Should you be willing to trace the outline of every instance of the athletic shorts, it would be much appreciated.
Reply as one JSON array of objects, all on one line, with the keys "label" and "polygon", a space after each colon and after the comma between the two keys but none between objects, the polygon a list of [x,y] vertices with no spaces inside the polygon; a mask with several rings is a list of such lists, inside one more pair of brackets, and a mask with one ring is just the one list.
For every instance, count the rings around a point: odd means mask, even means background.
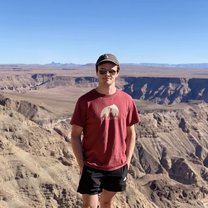
[{"label": "athletic shorts", "polygon": [[91,167],[85,166],[83,168],[82,174],[80,179],[78,188],[77,192],[81,193],[82,194],[89,194],[91,195],[101,193],[103,189],[108,190],[106,191],[119,192],[124,191],[126,188],[126,183],[128,170],[128,166],[124,164],[124,166],[118,169],[111,171],[109,171],[99,170]]}]

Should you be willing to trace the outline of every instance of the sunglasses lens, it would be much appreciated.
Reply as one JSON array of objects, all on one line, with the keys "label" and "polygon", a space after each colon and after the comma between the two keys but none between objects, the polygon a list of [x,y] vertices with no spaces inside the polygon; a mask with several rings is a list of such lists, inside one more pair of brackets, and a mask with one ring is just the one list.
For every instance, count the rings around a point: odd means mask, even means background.
[{"label": "sunglasses lens", "polygon": [[107,71],[112,75],[114,75],[116,72],[117,71],[111,70]]},{"label": "sunglasses lens", "polygon": [[108,73],[107,72],[106,70],[105,70],[99,70],[99,73],[103,75]]},{"label": "sunglasses lens", "polygon": [[101,69],[100,68],[99,73],[103,75],[109,73],[111,75],[115,75],[116,73],[116,71],[115,70],[111,70]]}]

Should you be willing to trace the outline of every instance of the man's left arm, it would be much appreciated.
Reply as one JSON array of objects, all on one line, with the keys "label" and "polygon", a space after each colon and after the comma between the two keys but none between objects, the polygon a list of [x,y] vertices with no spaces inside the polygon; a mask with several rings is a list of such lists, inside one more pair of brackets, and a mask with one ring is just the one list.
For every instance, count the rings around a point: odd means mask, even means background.
[{"label": "man's left arm", "polygon": [[126,151],[127,163],[129,169],[130,166],[131,158],[132,158],[134,151],[136,141],[136,137],[135,126],[133,125],[131,126],[127,126],[127,131],[126,146]]}]

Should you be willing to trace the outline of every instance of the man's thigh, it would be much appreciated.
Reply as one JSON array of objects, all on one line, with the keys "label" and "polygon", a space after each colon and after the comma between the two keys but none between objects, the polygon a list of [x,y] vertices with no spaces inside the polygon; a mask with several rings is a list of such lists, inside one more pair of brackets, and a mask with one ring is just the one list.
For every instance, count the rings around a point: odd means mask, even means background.
[{"label": "man's thigh", "polygon": [[109,171],[103,179],[101,184],[103,189],[104,189],[110,192],[121,192],[125,190],[126,188],[127,175],[128,171],[128,167],[129,166],[125,165],[124,166],[120,168],[113,171]]},{"label": "man's thigh", "polygon": [[103,176],[103,175],[100,170],[96,170],[96,169],[90,167],[84,166],[81,177],[79,183],[78,189],[77,191],[82,194],[93,195],[94,195],[98,194],[102,192],[101,183],[101,179]]}]

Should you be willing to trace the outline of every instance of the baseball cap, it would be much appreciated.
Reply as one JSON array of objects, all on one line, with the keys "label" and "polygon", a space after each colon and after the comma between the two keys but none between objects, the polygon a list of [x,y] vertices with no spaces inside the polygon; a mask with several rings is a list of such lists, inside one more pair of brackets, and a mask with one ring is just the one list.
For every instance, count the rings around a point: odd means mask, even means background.
[{"label": "baseball cap", "polygon": [[119,66],[119,63],[115,55],[108,53],[109,54],[104,54],[99,57],[96,63],[96,66],[104,62],[111,62]]}]

